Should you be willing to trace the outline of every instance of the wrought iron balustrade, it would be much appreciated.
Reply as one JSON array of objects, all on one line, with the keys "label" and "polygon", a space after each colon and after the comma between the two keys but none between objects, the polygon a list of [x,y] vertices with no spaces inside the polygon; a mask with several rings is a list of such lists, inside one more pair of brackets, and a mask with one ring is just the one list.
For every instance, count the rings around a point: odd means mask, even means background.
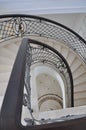
[{"label": "wrought iron balustrade", "polygon": [[13,14],[15,15],[1,15],[0,18],[0,42],[2,42],[10,39],[15,38],[22,36],[22,37],[27,36],[31,36],[31,35],[35,36],[51,38],[55,39],[60,41],[68,46],[74,51],[82,58],[85,63],[86,61],[86,41],[76,33],[70,29],[61,24],[58,23],[51,20],[50,20],[43,18],[35,16],[25,15],[17,15]]},{"label": "wrought iron balustrade", "polygon": [[[69,130],[67,129],[72,130],[72,129],[76,130],[86,129],[86,119],[85,115],[77,116],[73,116],[63,117],[59,119],[58,118],[54,120],[37,120],[33,118],[32,112],[30,98],[30,94],[31,90],[30,85],[30,66],[36,63],[40,63],[49,64],[50,66],[54,66],[55,69],[58,69],[61,74],[61,75],[65,76],[66,81],[68,86],[67,87],[70,94],[67,98],[71,100],[71,102],[69,102],[68,106],[73,106],[73,84],[72,77],[69,66],[67,64],[65,60],[59,53],[52,48],[46,45],[46,46],[41,43],[34,40],[29,40],[29,45],[27,39],[23,40],[23,44],[21,46],[16,60],[13,69],[7,89],[4,99],[4,100],[0,114],[0,130],[11,130],[9,129],[16,130],[29,130],[27,129],[36,130],[41,130],[45,129],[45,130],[49,129],[50,130],[55,129],[64,130],[62,129]],[[86,41],[76,33],[70,29],[61,24],[58,23],[44,18],[34,16],[26,15],[17,15],[13,14],[15,15],[6,15],[0,16],[0,43],[12,39],[25,36],[29,37],[30,36],[45,37],[61,41],[61,42],[67,46],[68,46],[80,56],[86,64]],[[22,126],[21,123],[21,118],[22,104],[24,104],[23,99],[26,98],[27,102],[28,103],[25,102],[28,108],[31,113],[32,118],[31,120],[35,127],[33,126]],[[23,90],[25,85],[27,92],[27,93],[25,96]],[[37,43],[36,47],[33,46],[33,42],[34,44]],[[42,125],[35,125],[37,121],[38,123]]]},{"label": "wrought iron balustrade", "polygon": [[[68,65],[66,61],[61,54],[51,47],[49,47],[49,46],[34,40],[29,39],[24,39],[19,51],[17,58],[15,62],[14,66],[10,79],[7,89],[6,93],[2,107],[1,112],[0,119],[2,127],[3,128],[3,123],[7,123],[4,125],[8,124],[11,117],[13,122],[15,119],[15,115],[17,116],[17,113],[16,115],[15,111],[20,114],[21,114],[21,111],[22,103],[27,106],[28,109],[31,115],[32,124],[35,124],[36,126],[36,122],[40,122],[38,123],[41,124],[51,123],[59,119],[49,120],[39,120],[35,119],[32,113],[31,102],[31,93],[30,76],[30,67],[34,64],[40,63],[47,64],[54,67],[55,69],[59,70],[60,74],[64,76],[66,81],[68,81],[67,84],[67,89],[68,93],[66,99],[68,98],[67,107],[72,107],[73,105],[73,81],[71,72]],[[24,93],[23,91],[25,85],[26,91],[28,93]],[[17,117],[18,119],[19,117],[19,116]],[[13,92],[13,96],[12,94]],[[20,107],[20,111],[19,109]],[[21,58],[23,59],[20,59]],[[6,121],[7,119],[7,122]]]},{"label": "wrought iron balustrade", "polygon": [[[34,40],[29,39],[29,41],[27,42],[29,42],[27,50],[26,63],[25,81],[25,86],[27,94],[25,93],[24,95],[26,96],[24,96],[27,103],[27,107],[31,115],[31,117],[34,125],[37,121],[40,124],[44,123],[45,124],[49,122],[47,121],[52,122],[53,122],[57,119],[53,120],[38,120],[34,118],[33,113],[31,106],[31,93],[30,76],[30,69],[33,64],[41,63],[47,65],[45,64],[49,65],[56,70],[57,70],[57,71],[62,77],[62,78],[64,77],[66,84],[64,89],[66,92],[65,91],[66,103],[66,107],[73,107],[73,80],[71,72],[69,67],[66,61],[62,55],[54,49],[53,48],[49,46]],[[25,104],[26,106],[26,103]]]},{"label": "wrought iron balustrade", "polygon": [[[71,86],[72,88],[71,74],[68,66],[64,58],[54,49],[48,46],[36,41],[32,40],[24,39],[21,45],[16,59],[14,65],[10,79],[8,85],[4,99],[0,114],[0,130],[11,130],[9,129],[16,130],[29,130],[27,129],[34,130],[54,130],[58,129],[61,130],[65,129],[66,130],[77,130],[86,129],[86,119],[85,115],[76,116],[70,115],[66,117],[59,118],[52,120],[35,120],[33,116],[32,119],[33,125],[29,126],[23,126],[21,123],[21,119],[22,105],[24,104],[23,100],[24,92],[24,86],[26,86],[28,99],[26,104],[26,106],[28,102],[28,109],[31,110],[30,97],[30,89],[27,89],[27,87],[30,88],[30,83],[29,79],[27,82],[27,78],[28,80],[30,76],[30,69],[31,63],[33,64],[34,62],[32,61],[40,61],[40,58],[35,57],[35,59],[36,60],[31,60],[34,59],[34,56],[30,56],[33,54],[33,55],[35,54],[33,50],[37,53],[38,49],[42,49],[42,53],[49,49],[51,54],[54,53],[56,59],[56,55],[58,55],[57,58],[58,59],[57,62],[58,64],[58,60],[62,59],[61,63],[65,64],[67,70],[66,71],[69,75]],[[34,47],[32,43],[37,44],[37,48]],[[38,125],[34,124],[38,121],[40,125]],[[72,93],[73,93],[71,88],[71,96],[73,96]],[[50,59],[52,63],[52,58]],[[57,64],[53,63],[52,64],[52,65]],[[71,101],[72,103],[72,99],[71,97]],[[52,55],[50,56],[52,57]],[[43,55],[42,56],[43,58]],[[44,61],[44,58],[43,59]],[[58,69],[58,66],[57,67]],[[62,72],[63,74],[63,71]]]}]

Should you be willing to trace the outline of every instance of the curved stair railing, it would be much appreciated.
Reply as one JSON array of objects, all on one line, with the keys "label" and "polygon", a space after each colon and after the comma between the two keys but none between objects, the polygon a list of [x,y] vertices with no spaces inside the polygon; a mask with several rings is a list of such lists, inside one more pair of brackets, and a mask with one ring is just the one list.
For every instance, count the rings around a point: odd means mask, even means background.
[{"label": "curved stair railing", "polygon": [[[49,46],[34,40],[28,39],[26,38],[25,40],[24,38],[20,48],[14,65],[13,69],[8,85],[6,92],[1,110],[0,117],[0,124],[1,130],[4,129],[8,130],[9,129],[17,130],[17,126],[15,125],[20,125],[17,123],[20,123],[21,117],[22,104],[27,106],[32,118],[32,124],[36,126],[36,122],[39,122],[39,124],[45,124],[49,123],[58,122],[59,119],[47,120],[38,120],[33,117],[31,105],[31,94],[30,75],[30,69],[31,65],[38,63],[49,64],[59,70],[61,74],[65,77],[68,82],[67,83],[68,92],[67,99],[68,97],[67,107],[72,107],[73,105],[73,81],[71,72],[68,65],[66,61],[61,54],[54,49],[50,47]],[[25,86],[27,94],[24,94],[23,89],[24,91],[24,86]]]},{"label": "curved stair railing", "polygon": [[[66,107],[70,107],[71,106],[72,108],[73,104],[73,80],[71,72],[69,67],[66,61],[62,55],[57,51],[51,47],[40,42],[33,40],[29,40],[30,44],[29,43],[28,50],[29,50],[27,54],[28,54],[27,57],[28,61],[27,59],[28,66],[27,64],[27,69],[29,64],[30,67],[30,65],[38,63],[48,64],[52,67],[53,65],[53,68],[59,72],[59,74],[63,76],[65,80],[66,84],[66,94],[64,95],[67,95],[66,100],[68,100],[66,104]],[[35,48],[34,46],[35,44]]]},{"label": "curved stair railing", "polygon": [[[8,86],[6,92],[0,114],[0,129],[3,130],[10,130],[8,129],[16,130],[25,129],[23,130],[34,129],[40,130],[44,129],[48,129],[50,130],[55,129],[64,130],[62,129],[68,130],[66,129],[72,130],[72,129],[76,130],[76,129],[80,130],[86,128],[86,117],[85,115],[75,116],[70,115],[67,117],[63,117],[59,119],[43,121],[40,122],[41,125],[30,126],[22,126],[21,123],[21,118],[22,104],[24,104],[23,99],[23,95],[24,95],[23,91],[25,83],[26,82],[27,84],[27,81],[25,81],[25,76],[27,80],[26,70],[27,66],[26,62],[28,58],[30,60],[32,61],[33,57],[28,53],[27,49],[32,52],[36,52],[31,50],[32,46],[28,46],[28,41],[26,38],[21,45],[19,52],[14,65],[13,69]],[[56,22],[43,18],[34,16],[24,15],[3,15],[5,16],[0,16],[0,42],[3,42],[12,39],[20,37],[28,36],[32,36],[43,37],[52,38],[60,41],[67,46],[68,46],[80,56],[86,64],[86,41],[82,38],[76,33],[70,29]],[[67,77],[65,77],[67,81],[69,80],[68,84],[71,91],[69,96],[71,100],[69,106],[73,106],[73,84],[71,72],[69,67],[66,63],[66,71]],[[61,72],[63,76],[65,71],[65,65],[66,61],[57,51],[53,50],[54,49],[50,47],[48,48],[52,50],[59,55],[64,62],[60,65],[64,67],[63,71],[61,68],[60,72]],[[40,47],[43,51],[47,50],[42,47],[38,45],[38,48],[32,50],[38,50]],[[31,72],[30,71],[31,62],[27,64],[29,65],[29,67],[27,71],[27,72]],[[28,100],[27,101],[29,105],[30,111],[32,111],[31,107],[30,106],[30,100]],[[30,91],[27,90],[27,93],[30,99]],[[55,67],[57,63],[55,62],[51,62]],[[35,42],[39,44],[39,42],[33,40],[29,42]],[[35,57],[36,61],[37,62],[41,61]],[[33,120],[33,125],[35,124],[34,118]],[[30,87],[30,83],[28,80],[28,84]],[[29,57],[27,57],[27,52],[29,55]],[[48,47],[47,44],[45,48]],[[50,64],[50,62],[48,62],[46,63]],[[57,66],[58,69],[60,66]],[[44,61],[42,60],[42,62],[46,62]],[[62,63],[62,62],[63,61],[59,62]],[[15,74],[19,73],[18,74],[18,75]]]},{"label": "curved stair railing", "polygon": [[25,36],[33,36],[31,35],[35,36],[51,38],[55,39],[60,41],[68,46],[74,51],[82,58],[85,63],[86,63],[86,41],[76,33],[70,29],[61,24],[58,23],[51,20],[50,20],[43,18],[35,16],[26,15],[22,15],[16,14],[17,15],[13,14],[15,15],[11,14],[13,15],[1,15],[0,18],[0,42],[14,38],[16,38],[22,36],[22,37]]},{"label": "curved stair railing", "polygon": [[[25,96],[24,96],[27,103],[27,106],[31,114],[31,116],[33,120],[34,124],[36,124],[36,122],[39,122],[39,124],[46,123],[49,121],[47,120],[46,122],[45,120],[43,121],[40,120],[40,121],[34,118],[31,112],[32,112],[31,103],[30,98],[31,100],[31,94],[30,77],[30,69],[33,64],[41,63],[45,64],[49,64],[52,67],[59,71],[60,75],[65,78],[66,84],[64,89],[65,89],[66,102],[65,106],[68,107],[73,107],[73,99],[74,101],[73,96],[73,80],[71,72],[69,67],[66,61],[61,54],[51,47],[49,47],[49,46],[34,40],[29,40],[28,49],[27,48],[26,64],[25,82],[25,87],[27,92],[27,96],[25,93]],[[53,122],[53,120],[49,120],[51,122]]]}]

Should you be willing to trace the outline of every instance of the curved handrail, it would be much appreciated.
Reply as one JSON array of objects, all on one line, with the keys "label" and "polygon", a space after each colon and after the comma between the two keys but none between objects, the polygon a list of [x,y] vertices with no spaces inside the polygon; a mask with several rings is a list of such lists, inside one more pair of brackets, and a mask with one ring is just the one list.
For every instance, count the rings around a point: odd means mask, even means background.
[{"label": "curved handrail", "polygon": [[22,100],[23,93],[24,83],[25,71],[26,55],[27,45],[28,43],[24,41],[23,42],[21,45],[16,59],[14,65],[10,78],[7,88],[4,98],[4,99],[1,110],[0,115],[0,128],[1,128],[0,130],[9,130],[7,129],[13,130],[17,130],[17,126],[16,125],[21,119],[21,113],[23,98]]},{"label": "curved handrail", "polygon": [[79,129],[78,130],[86,129],[86,117],[77,117],[76,119],[72,118],[73,119],[66,117],[61,119],[56,123],[52,123],[48,124],[40,125],[33,127],[35,126],[22,126],[22,124],[20,122],[22,108],[23,96],[24,80],[25,75],[26,57],[26,52],[28,43],[28,39],[24,39],[22,42],[20,49],[18,53],[18,55],[14,64],[14,65],[10,79],[6,92],[0,114],[0,130],[29,130],[27,129],[34,130],[52,130],[56,129],[63,130],[63,129],[68,130],[68,129],[70,130],[74,129],[73,130]]},{"label": "curved handrail", "polygon": [[[71,71],[69,66],[67,62],[63,56],[56,50],[48,45],[45,44],[41,42],[35,40],[29,39],[29,42],[33,44],[32,45],[38,45],[38,47],[34,47],[32,46],[31,50],[32,52],[32,62],[31,64],[39,63],[41,62],[49,64],[55,68],[56,70],[58,69],[60,73],[64,76],[65,80],[67,83],[67,90],[68,94],[67,97],[68,101],[70,98],[70,101],[67,106],[67,107],[71,107],[69,106],[73,107],[74,106],[73,91],[73,80]],[[52,57],[53,55],[53,59]]]},{"label": "curved handrail", "polygon": [[[14,65],[11,75],[8,85],[4,99],[1,110],[0,117],[0,125],[1,129],[9,130],[8,129],[8,128],[14,130],[14,129],[16,130],[17,128],[16,124],[18,125],[22,124],[20,122],[21,117],[21,113],[23,100],[23,91],[25,83],[26,63],[28,64],[27,61],[27,56],[29,52],[28,51],[28,43],[31,43],[43,46],[43,47],[47,47],[49,49],[53,51],[61,57],[64,61],[68,68],[67,68],[70,75],[71,83],[72,87],[71,85],[71,106],[73,106],[73,85],[72,76],[68,65],[66,61],[61,54],[54,49],[50,47],[49,46],[34,40],[23,39],[22,43],[21,45],[16,59]],[[29,60],[28,62],[30,62]]]},{"label": "curved handrail", "polygon": [[86,61],[86,41],[80,36],[75,32],[67,27],[61,24],[51,20],[49,20],[45,18],[29,15],[19,14],[18,14],[11,14],[7,15],[1,15],[0,18],[1,19],[0,24],[1,33],[0,34],[0,42],[2,42],[6,40],[8,40],[12,38],[16,38],[20,36],[25,36],[30,35],[28,36],[32,35],[44,37],[53,38],[57,40],[59,40],[61,41],[68,46],[80,56],[84,61],[85,63]]}]

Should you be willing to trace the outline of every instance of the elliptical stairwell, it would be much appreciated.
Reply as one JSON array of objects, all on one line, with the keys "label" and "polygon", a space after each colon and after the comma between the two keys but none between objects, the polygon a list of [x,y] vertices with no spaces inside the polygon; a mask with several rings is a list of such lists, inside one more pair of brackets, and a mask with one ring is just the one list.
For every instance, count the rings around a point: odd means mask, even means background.
[{"label": "elliptical stairwell", "polygon": [[[1,28],[0,35],[0,72],[0,102],[4,101],[1,109],[0,120],[0,127],[7,129],[12,128],[16,130],[18,129],[14,122],[10,127],[9,125],[9,121],[11,118],[9,112],[9,119],[7,124],[4,117],[6,117],[6,113],[4,113],[6,105],[9,99],[9,103],[12,103],[12,100],[16,99],[14,105],[13,117],[15,117],[15,109],[19,114],[19,119],[16,114],[16,119],[12,119],[13,122],[18,121],[18,126],[21,119],[23,123],[25,119],[27,123],[24,127],[25,130],[29,128],[33,129],[34,124],[35,125],[34,129],[42,129],[42,127],[46,129],[54,129],[58,128],[61,130],[65,124],[69,124],[65,126],[71,130],[72,130],[71,124],[73,124],[74,129],[77,128],[81,129],[82,128],[86,128],[84,123],[86,119],[85,109],[86,101],[86,41],[76,33],[70,29],[59,23],[43,18],[34,16],[26,15],[5,15],[0,17],[0,30]],[[25,118],[27,114],[28,108],[31,113],[31,120]],[[11,97],[14,89],[17,97],[13,96],[13,98],[11,101],[9,97]],[[19,72],[20,72],[19,76],[15,73],[19,66],[20,67]],[[82,122],[81,128],[77,124],[78,121]],[[16,76],[18,79],[18,84],[14,83],[15,80],[17,82]],[[34,121],[33,114],[37,118]],[[19,79],[22,79],[22,83],[20,83]],[[50,84],[46,81],[50,79]],[[46,107],[46,106],[47,103],[51,105]],[[22,124],[19,128],[23,129]],[[22,100],[24,100],[23,103],[24,106],[22,106]],[[58,107],[53,108],[56,104]],[[48,113],[49,119],[46,118]],[[52,116],[52,115],[56,112],[56,115]],[[22,38],[23,40],[22,45],[21,44]],[[20,59],[20,64],[18,60],[18,59]],[[13,82],[13,88],[11,86]],[[37,87],[29,88],[33,86]],[[46,87],[44,92],[44,86]],[[35,100],[36,103],[34,103],[34,98]],[[7,110],[10,106],[9,104]],[[70,115],[67,117],[68,113]],[[58,87],[56,88],[56,84]],[[18,52],[18,57],[17,55]],[[53,85],[53,90],[52,88]],[[24,87],[24,92],[23,90]],[[33,110],[32,108],[33,105]],[[50,118],[51,115],[51,119]],[[7,127],[8,124],[8,128]]]}]

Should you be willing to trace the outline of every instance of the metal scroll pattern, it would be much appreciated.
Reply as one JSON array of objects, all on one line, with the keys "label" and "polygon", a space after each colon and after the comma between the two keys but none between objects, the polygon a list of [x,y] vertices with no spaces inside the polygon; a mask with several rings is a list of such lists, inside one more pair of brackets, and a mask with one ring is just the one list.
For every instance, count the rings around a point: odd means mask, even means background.
[{"label": "metal scroll pattern", "polygon": [[37,19],[33,17],[33,18],[29,16],[27,17],[21,16],[17,16],[19,17],[14,17],[2,18],[0,21],[0,42],[2,42],[9,39],[16,38],[22,36],[32,35],[51,38],[57,39],[61,41],[68,46],[77,53],[78,53],[78,54],[84,61],[85,63],[86,61],[86,43],[81,39],[70,31],[65,28],[57,23],[58,24],[55,24],[50,21],[50,22],[45,20],[41,18]]}]

